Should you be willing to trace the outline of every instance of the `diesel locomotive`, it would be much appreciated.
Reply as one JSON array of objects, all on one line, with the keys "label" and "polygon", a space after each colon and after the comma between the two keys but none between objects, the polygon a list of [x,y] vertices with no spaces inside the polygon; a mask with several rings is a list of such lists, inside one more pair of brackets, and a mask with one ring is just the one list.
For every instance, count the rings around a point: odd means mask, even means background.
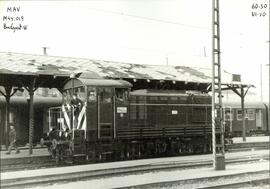
[{"label": "diesel locomotive", "polygon": [[148,157],[158,157],[162,156],[201,153],[207,153],[211,152],[211,96],[195,91],[156,90],[152,89],[137,90],[131,91],[132,85],[128,82],[123,80],[72,78],[63,86],[63,103],[57,117],[51,119],[58,120],[50,126],[55,130],[59,130],[59,136],[65,134],[69,139],[58,137],[54,141],[54,149],[57,149],[58,143],[62,150],[64,144],[66,147],[66,151],[74,156],[79,155],[84,155],[89,159],[95,160],[112,159],[130,159]]}]

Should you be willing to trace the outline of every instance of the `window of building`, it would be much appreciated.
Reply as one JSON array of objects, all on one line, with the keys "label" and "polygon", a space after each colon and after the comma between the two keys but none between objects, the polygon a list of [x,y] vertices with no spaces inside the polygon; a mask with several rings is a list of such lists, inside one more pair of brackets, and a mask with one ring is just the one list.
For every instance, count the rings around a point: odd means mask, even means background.
[{"label": "window of building", "polygon": [[248,109],[246,113],[247,116],[245,117],[248,117],[248,120],[255,120],[255,113],[254,109]]},{"label": "window of building", "polygon": [[242,110],[237,110],[237,120],[242,120]]},{"label": "window of building", "polygon": [[13,124],[15,123],[15,113],[14,112],[10,112],[9,117],[9,122]]},{"label": "window of building", "polygon": [[[242,110],[237,110],[237,119],[238,121],[242,120]],[[248,115],[248,111],[246,109],[245,112],[245,118],[248,119],[249,119]],[[255,117],[255,115],[252,116]],[[254,117],[254,119],[255,119],[255,118]]]},{"label": "window of building", "polygon": [[262,110],[256,110],[256,127],[259,129],[263,128],[262,127]]},{"label": "window of building", "polygon": [[225,109],[225,121],[229,121],[233,120],[233,111],[229,109]]}]

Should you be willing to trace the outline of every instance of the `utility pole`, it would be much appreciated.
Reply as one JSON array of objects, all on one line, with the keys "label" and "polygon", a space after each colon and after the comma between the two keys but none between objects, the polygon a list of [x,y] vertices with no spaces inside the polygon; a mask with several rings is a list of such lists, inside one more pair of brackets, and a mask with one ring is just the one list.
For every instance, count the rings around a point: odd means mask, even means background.
[{"label": "utility pole", "polygon": [[[224,139],[224,128],[222,104],[221,83],[221,75],[220,52],[220,34],[219,11],[219,0],[213,0],[212,3],[212,141],[213,161],[213,165],[215,170],[225,170],[225,160]],[[218,100],[216,103],[216,92]]]},{"label": "utility pole", "polygon": [[[268,14],[269,22],[268,20],[269,30],[268,32],[269,36],[269,40],[268,38],[269,46],[269,52],[268,57],[269,55],[268,59],[269,57],[269,65],[268,63],[269,69],[269,81],[270,79],[270,0],[269,0],[268,5]],[[269,102],[268,109],[268,128],[269,130],[270,122],[270,88],[269,86],[268,97],[269,98],[268,101],[269,99],[268,104]],[[270,131],[268,131],[269,133],[270,135]],[[270,165],[269,166],[270,168]]]}]

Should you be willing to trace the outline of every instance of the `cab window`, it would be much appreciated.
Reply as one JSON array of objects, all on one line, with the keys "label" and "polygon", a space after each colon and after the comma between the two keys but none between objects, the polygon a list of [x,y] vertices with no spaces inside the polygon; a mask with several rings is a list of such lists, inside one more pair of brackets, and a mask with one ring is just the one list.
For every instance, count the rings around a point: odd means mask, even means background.
[{"label": "cab window", "polygon": [[67,90],[63,91],[63,95],[62,93],[63,99],[63,104],[68,105],[66,104],[70,104],[71,96],[71,91],[70,90]]},{"label": "cab window", "polygon": [[74,88],[74,94],[76,94],[79,99],[83,101],[85,101],[86,98],[85,87],[81,86],[83,87],[80,87]]},{"label": "cab window", "polygon": [[115,96],[117,101],[126,102],[128,99],[128,89],[118,88],[116,88],[115,91]]},{"label": "cab window", "polygon": [[88,89],[88,101],[91,102],[95,102],[96,100],[97,95],[96,88],[90,87]]},{"label": "cab window", "polygon": [[109,103],[111,102],[112,93],[112,89],[110,88],[103,88],[99,89],[99,92],[100,102],[104,102]]}]

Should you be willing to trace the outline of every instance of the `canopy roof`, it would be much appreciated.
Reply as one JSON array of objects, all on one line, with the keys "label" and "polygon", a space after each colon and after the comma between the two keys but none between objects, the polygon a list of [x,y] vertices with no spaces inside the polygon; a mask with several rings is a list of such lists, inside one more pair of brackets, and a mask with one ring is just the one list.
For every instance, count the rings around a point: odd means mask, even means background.
[{"label": "canopy roof", "polygon": [[[183,66],[150,65],[132,64],[119,62],[98,60],[78,58],[60,57],[55,56],[39,55],[5,52],[0,52],[0,86],[8,82],[13,82],[14,85],[19,85],[14,81],[17,81],[16,77],[19,76],[27,81],[27,77],[31,77],[38,76],[40,80],[37,82],[39,87],[60,87],[64,80],[70,77],[71,74],[87,73],[87,78],[98,79],[124,79],[129,81],[134,80],[144,80],[149,81],[153,80],[191,83],[202,84],[211,84],[212,80],[212,70],[205,68],[199,68]],[[222,73],[222,84],[236,84],[232,80],[232,75],[224,70]],[[243,85],[239,81],[236,85]]]},{"label": "canopy roof", "polygon": [[[257,101],[258,102],[254,101],[255,102],[246,101],[245,104],[245,108],[263,109],[264,109],[268,108],[266,107],[267,105],[266,103]],[[232,101],[231,102],[225,101],[223,102],[222,102],[224,107],[233,108],[237,108],[241,109],[241,103],[237,101],[236,102]]]}]

